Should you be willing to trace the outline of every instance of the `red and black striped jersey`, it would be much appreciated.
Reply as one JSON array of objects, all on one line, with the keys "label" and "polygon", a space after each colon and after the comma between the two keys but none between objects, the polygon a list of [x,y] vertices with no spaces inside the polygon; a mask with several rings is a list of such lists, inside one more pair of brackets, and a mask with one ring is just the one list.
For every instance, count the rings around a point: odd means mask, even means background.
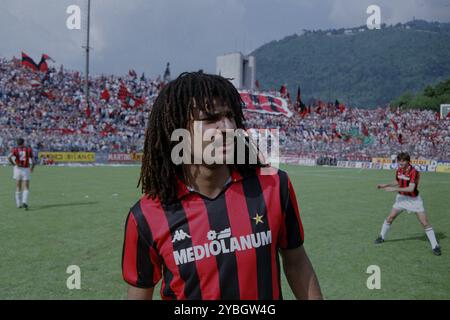
[{"label": "red and black striped jersey", "polygon": [[399,192],[399,194],[408,196],[413,197],[417,197],[419,193],[418,188],[419,180],[420,176],[418,171],[410,164],[404,171],[401,167],[396,172],[396,179],[400,188],[404,188],[409,186],[410,182],[415,184],[415,189],[411,192]]},{"label": "red and black striped jersey", "polygon": [[301,246],[304,240],[304,235],[295,193],[292,185],[286,173],[280,170],[274,175],[263,175],[258,169],[255,174],[242,176],[236,171],[232,171],[231,180],[216,198],[211,199],[187,188],[183,183],[179,182],[179,194],[177,202],[169,205],[162,205],[158,199],[151,199],[144,195],[131,209],[126,222],[122,261],[122,269],[124,280],[131,285],[142,288],[153,288],[162,277],[161,295],[162,299],[192,299],[196,300],[223,299],[260,299],[265,300],[282,299],[280,277],[279,249],[292,249]]},{"label": "red and black striped jersey", "polygon": [[22,147],[16,147],[12,148],[11,153],[15,158],[15,162],[18,167],[22,167],[26,168],[30,167],[30,161],[33,157],[33,153],[31,148],[29,147],[24,146]]}]

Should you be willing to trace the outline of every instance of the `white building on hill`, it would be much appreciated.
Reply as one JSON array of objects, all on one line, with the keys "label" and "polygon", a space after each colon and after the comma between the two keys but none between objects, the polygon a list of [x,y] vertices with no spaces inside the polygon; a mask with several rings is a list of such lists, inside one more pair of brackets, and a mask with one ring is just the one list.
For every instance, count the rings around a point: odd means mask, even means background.
[{"label": "white building on hill", "polygon": [[244,56],[242,53],[238,52],[236,53],[232,53],[219,56],[216,59],[216,74],[220,75],[227,78],[233,78],[232,82],[234,86],[238,89],[242,89],[251,90],[255,88],[256,74],[256,61],[254,56]]}]

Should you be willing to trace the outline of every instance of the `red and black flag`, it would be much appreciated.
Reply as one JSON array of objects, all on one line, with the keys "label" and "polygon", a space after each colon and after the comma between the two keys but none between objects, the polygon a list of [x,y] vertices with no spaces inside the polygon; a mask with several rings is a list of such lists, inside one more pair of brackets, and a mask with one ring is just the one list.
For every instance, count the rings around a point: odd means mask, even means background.
[{"label": "red and black flag", "polygon": [[301,91],[300,86],[298,86],[296,102],[296,108],[298,112],[299,110],[301,114],[304,114],[306,110],[306,106],[303,102],[301,98]]},{"label": "red and black flag", "polygon": [[320,100],[318,100],[318,105],[315,112],[320,115],[322,111],[323,107],[323,102]]},{"label": "red and black flag", "polygon": [[270,114],[283,115],[288,117],[292,117],[292,113],[288,107],[288,103],[286,99],[266,94],[252,94],[243,90],[240,94],[242,99],[244,103],[244,109],[248,111]]},{"label": "red and black flag", "polygon": [[40,62],[37,65],[36,63],[33,59],[23,52],[22,53],[22,66],[27,67],[35,71],[47,72],[48,70],[48,65],[46,61],[48,60],[55,61],[51,58],[46,54],[42,54]]},{"label": "red and black flag", "polygon": [[368,127],[364,124],[366,123],[362,123],[362,134],[367,137],[368,135],[369,137],[369,132]]},{"label": "red and black flag", "polygon": [[38,71],[39,70],[39,66],[35,62],[33,59],[23,52],[22,53],[22,58],[21,62],[22,66],[29,68],[34,71]]},{"label": "red and black flag", "polygon": [[89,105],[86,105],[85,111],[86,117],[86,118],[90,118],[91,116],[91,110]]},{"label": "red and black flag", "polygon": [[287,93],[287,89],[285,85],[283,84],[281,87],[279,92],[280,92],[281,97],[286,97]]},{"label": "red and black flag", "polygon": [[398,123],[392,119],[390,120],[393,126],[395,131],[397,132],[398,130]]},{"label": "red and black flag", "polygon": [[122,103],[122,107],[125,108],[138,107],[143,104],[144,104],[145,100],[142,98],[138,98],[133,95],[127,88],[124,83],[121,83],[118,94],[118,98]]},{"label": "red and black flag", "polygon": [[301,104],[301,90],[299,85],[298,87],[296,101],[296,109],[298,110],[300,108]]},{"label": "red and black flag", "polygon": [[48,65],[46,61],[49,60],[54,61],[53,59],[46,54],[42,54],[41,59],[38,65],[38,70],[42,72],[47,72],[48,70]]},{"label": "red and black flag", "polygon": [[118,97],[119,100],[123,102],[121,103],[124,104],[126,100],[130,94],[130,93],[127,88],[123,83],[121,83],[119,88]]},{"label": "red and black flag", "polygon": [[133,79],[137,78],[137,74],[135,70],[134,69],[130,69],[129,72],[129,76],[133,78]]},{"label": "red and black flag", "polygon": [[106,101],[109,101],[110,97],[110,94],[107,88],[106,88],[102,91],[101,96],[100,98]]},{"label": "red and black flag", "polygon": [[47,90],[43,90],[41,93],[41,95],[49,99],[50,100],[55,100],[56,98],[52,91],[48,89]]}]

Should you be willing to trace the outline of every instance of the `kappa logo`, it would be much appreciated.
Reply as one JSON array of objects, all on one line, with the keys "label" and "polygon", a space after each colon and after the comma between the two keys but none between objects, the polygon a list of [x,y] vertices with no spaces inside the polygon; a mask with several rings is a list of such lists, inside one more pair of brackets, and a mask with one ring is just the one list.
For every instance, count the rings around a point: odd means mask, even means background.
[{"label": "kappa logo", "polygon": [[181,241],[187,238],[191,238],[192,237],[183,230],[181,229],[178,230],[176,230],[173,237],[172,243],[175,243],[177,241]]}]

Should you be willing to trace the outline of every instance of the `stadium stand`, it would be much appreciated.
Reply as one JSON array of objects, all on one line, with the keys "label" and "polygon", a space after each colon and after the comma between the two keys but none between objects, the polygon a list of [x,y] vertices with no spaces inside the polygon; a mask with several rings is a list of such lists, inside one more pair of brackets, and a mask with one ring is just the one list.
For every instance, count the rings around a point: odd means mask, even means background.
[{"label": "stadium stand", "polygon": [[[0,155],[6,155],[17,137],[24,137],[35,150],[56,151],[84,151],[109,153],[118,152],[140,152],[143,144],[146,119],[154,100],[164,83],[161,79],[148,79],[143,74],[140,78],[133,69],[123,77],[111,75],[94,76],[90,79],[91,101],[90,108],[86,107],[83,92],[83,81],[79,72],[50,67],[47,72],[37,72],[23,67],[20,60],[0,58]],[[440,161],[450,161],[450,118],[440,119],[435,112],[428,110],[391,110],[387,108],[368,109],[344,107],[331,103],[325,104],[319,101],[299,111],[290,103],[289,108],[294,112],[291,117],[245,111],[248,128],[279,128],[281,154],[302,158],[327,158],[337,160],[369,160],[373,157],[389,157],[400,150],[409,152],[414,159],[434,159]]]}]

